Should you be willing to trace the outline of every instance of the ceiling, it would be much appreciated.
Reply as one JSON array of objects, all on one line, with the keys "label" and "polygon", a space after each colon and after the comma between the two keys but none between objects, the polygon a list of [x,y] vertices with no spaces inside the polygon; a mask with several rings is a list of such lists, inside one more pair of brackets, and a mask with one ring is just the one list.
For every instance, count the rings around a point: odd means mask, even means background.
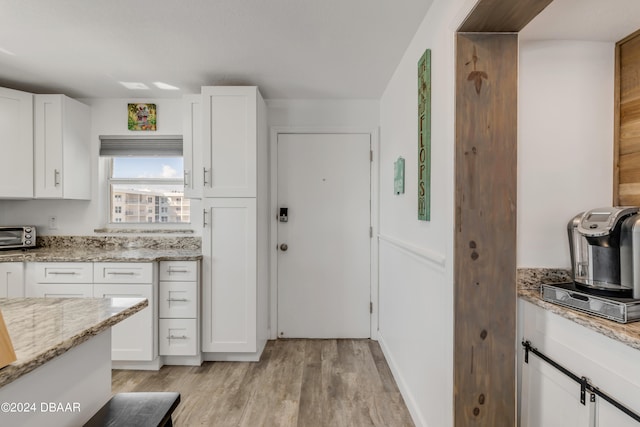
[{"label": "ceiling", "polygon": [[615,43],[630,34],[640,29],[640,0],[554,0],[519,33],[520,40],[581,40],[611,42]]},{"label": "ceiling", "polygon": [[[433,0],[111,0],[99,1],[77,0],[0,0],[0,86],[38,93],[63,93],[75,98],[178,97],[185,93],[199,93],[202,85],[258,85],[265,98],[321,99],[328,98],[376,99],[380,96]],[[119,82],[145,83],[150,90],[127,90]],[[155,81],[175,86],[179,90],[161,90],[152,85]]]}]

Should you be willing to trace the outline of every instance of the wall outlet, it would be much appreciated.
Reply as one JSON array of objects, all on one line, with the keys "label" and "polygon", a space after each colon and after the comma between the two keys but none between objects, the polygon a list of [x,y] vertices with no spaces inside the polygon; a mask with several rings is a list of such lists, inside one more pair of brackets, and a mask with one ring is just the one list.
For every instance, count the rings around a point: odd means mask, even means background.
[{"label": "wall outlet", "polygon": [[55,216],[50,216],[48,220],[48,226],[49,230],[57,230],[58,228],[57,217]]}]

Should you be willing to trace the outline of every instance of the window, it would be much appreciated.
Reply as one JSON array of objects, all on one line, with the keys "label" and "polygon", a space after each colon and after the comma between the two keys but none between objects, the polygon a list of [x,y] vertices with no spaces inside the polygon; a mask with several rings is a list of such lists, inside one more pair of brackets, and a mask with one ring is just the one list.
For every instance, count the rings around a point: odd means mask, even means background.
[{"label": "window", "polygon": [[190,200],[184,198],[183,165],[183,156],[153,157],[121,156],[113,155],[110,159],[110,170],[108,182],[110,193],[110,222],[137,224],[144,223],[190,223],[190,217],[186,214],[179,216],[166,216],[170,210],[178,206],[188,208]]}]

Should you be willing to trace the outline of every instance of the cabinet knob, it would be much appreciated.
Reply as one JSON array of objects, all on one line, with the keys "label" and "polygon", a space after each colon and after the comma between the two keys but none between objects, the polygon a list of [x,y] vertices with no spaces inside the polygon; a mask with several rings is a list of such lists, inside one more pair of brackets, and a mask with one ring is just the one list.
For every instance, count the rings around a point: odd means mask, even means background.
[{"label": "cabinet knob", "polygon": [[284,252],[286,252],[288,249],[288,245],[284,243],[280,245],[280,250]]}]

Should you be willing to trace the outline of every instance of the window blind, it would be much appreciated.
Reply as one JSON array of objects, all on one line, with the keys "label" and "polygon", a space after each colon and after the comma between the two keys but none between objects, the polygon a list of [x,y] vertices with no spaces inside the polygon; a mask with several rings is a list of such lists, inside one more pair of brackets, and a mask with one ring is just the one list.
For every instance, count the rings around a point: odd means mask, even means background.
[{"label": "window blind", "polygon": [[100,147],[99,156],[142,156],[146,157],[161,156],[182,156],[183,152],[183,139],[182,135],[154,135],[150,136],[144,135],[99,135]]}]

